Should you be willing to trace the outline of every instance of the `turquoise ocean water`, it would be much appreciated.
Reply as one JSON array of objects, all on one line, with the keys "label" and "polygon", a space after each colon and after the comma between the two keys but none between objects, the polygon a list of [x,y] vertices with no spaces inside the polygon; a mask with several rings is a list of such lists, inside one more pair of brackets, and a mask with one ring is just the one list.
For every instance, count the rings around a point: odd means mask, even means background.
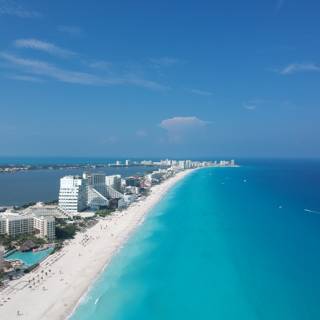
[{"label": "turquoise ocean water", "polygon": [[320,319],[320,196],[320,163],[315,161],[271,161],[269,162],[249,163],[241,168],[203,169],[193,173],[174,187],[163,200],[152,211],[146,220],[95,283],[72,316],[72,320],[101,319],[124,320],[139,319],[198,319],[253,320],[264,319],[283,320]]}]

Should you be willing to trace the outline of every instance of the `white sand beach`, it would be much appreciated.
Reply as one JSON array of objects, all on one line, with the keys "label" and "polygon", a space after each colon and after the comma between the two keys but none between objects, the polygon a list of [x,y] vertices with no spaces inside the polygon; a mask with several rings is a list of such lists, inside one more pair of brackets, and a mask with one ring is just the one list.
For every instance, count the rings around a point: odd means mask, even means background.
[{"label": "white sand beach", "polygon": [[44,260],[37,269],[18,280],[12,281],[9,286],[0,292],[0,319],[28,319],[33,320],[42,319],[66,319],[72,312],[81,298],[111,259],[114,253],[121,247],[138,225],[142,222],[149,211],[165,194],[173,185],[192,171],[188,170],[180,173],[158,185],[153,187],[150,195],[142,201],[135,203],[125,210],[100,221],[94,226],[83,233],[78,233],[63,249]]}]

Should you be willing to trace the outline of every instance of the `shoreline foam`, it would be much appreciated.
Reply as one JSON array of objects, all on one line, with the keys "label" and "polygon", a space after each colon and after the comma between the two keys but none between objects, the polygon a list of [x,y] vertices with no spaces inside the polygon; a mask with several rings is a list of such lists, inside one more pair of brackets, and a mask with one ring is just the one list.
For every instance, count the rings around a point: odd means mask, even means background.
[{"label": "shoreline foam", "polygon": [[[146,216],[151,210],[175,184],[189,174],[192,170],[182,172],[158,185],[154,186],[150,195],[143,200],[134,204],[122,212],[115,214],[109,218],[100,221],[94,226],[83,233],[79,233],[60,251],[50,256],[40,264],[38,269],[22,278],[11,282],[8,288],[0,292],[0,300],[3,304],[0,308],[0,318],[13,319],[63,319],[70,318],[85,298],[100,275],[108,266],[113,256],[120,250],[140,224],[145,220]],[[29,288],[29,279],[33,288]]]}]

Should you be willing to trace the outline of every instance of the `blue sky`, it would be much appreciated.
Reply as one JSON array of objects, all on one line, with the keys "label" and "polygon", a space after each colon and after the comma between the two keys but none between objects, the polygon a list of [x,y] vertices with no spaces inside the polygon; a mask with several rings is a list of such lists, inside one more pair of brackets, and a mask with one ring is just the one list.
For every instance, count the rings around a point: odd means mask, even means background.
[{"label": "blue sky", "polygon": [[320,116],[319,104],[320,94],[320,4],[317,0],[219,1],[36,1],[0,0],[0,115],[0,156],[102,156],[145,157],[320,157]]}]

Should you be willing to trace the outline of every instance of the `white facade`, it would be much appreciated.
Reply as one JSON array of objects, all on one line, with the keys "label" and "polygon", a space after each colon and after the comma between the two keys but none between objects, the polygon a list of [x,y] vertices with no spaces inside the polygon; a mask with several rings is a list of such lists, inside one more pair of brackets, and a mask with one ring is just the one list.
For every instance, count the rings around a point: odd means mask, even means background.
[{"label": "white facade", "polygon": [[54,240],[55,238],[55,218],[51,216],[41,216],[39,217],[34,217],[33,222],[34,220],[34,229],[38,230],[39,232],[40,237],[45,238],[46,238],[50,241]]},{"label": "white facade", "polygon": [[6,220],[0,216],[0,235],[2,235],[6,233]]},{"label": "white facade", "polygon": [[87,185],[92,187],[98,191],[98,192],[104,196],[106,195],[106,178],[105,174],[101,173],[84,173],[83,175],[83,179],[86,179],[87,183]]},{"label": "white facade", "polygon": [[29,215],[22,215],[15,213],[5,213],[0,219],[0,233],[9,235],[11,237],[15,237],[24,234],[32,233],[34,229],[33,228],[33,217]]},{"label": "white facade", "polygon": [[0,245],[0,272],[3,270],[4,266],[4,256],[3,258],[4,252],[4,247]]},{"label": "white facade", "polygon": [[86,208],[87,202],[87,188],[86,179],[82,179],[81,177],[77,176],[66,176],[60,179],[59,206],[59,207],[66,212],[71,213],[76,213],[82,211]]},{"label": "white facade", "polygon": [[185,169],[189,169],[193,167],[193,164],[191,160],[186,160],[185,163]]},{"label": "white facade", "polygon": [[106,186],[107,186],[111,187],[117,191],[121,192],[121,175],[113,175],[109,176],[106,176],[105,178],[105,182]]},{"label": "white facade", "polygon": [[40,237],[49,239],[49,241],[55,239],[55,218],[52,216],[43,216],[23,215],[13,212],[7,212],[9,213],[4,213],[0,219],[0,234],[6,234],[13,238],[23,234],[29,234],[33,233],[36,228],[39,232]]},{"label": "white facade", "polygon": [[184,170],[185,168],[185,162],[186,161],[182,160],[178,162],[178,166],[179,168]]},{"label": "white facade", "polygon": [[107,186],[107,197],[110,199],[116,199],[123,198],[123,194],[120,192],[116,190],[110,186]]},{"label": "white facade", "polygon": [[88,186],[87,195],[87,200],[88,198],[87,204],[89,208],[94,209],[98,209],[102,207],[106,207],[109,205],[109,201],[106,197],[107,193],[107,190],[105,193],[106,195],[105,196],[101,194],[101,193],[91,186]]}]

